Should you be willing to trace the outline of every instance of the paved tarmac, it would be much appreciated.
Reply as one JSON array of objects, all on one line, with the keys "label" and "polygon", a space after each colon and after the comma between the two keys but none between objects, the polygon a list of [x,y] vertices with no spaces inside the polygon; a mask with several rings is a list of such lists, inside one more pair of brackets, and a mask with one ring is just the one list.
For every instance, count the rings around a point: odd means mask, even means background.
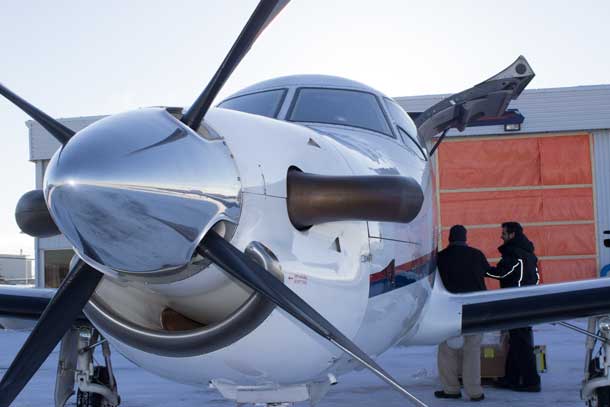
[{"label": "paved tarmac", "polygon": [[[542,375],[542,393],[520,393],[488,387],[484,388],[486,399],[481,403],[474,404],[489,407],[512,406],[526,407],[541,406],[585,406],[579,397],[580,383],[583,377],[584,355],[584,336],[558,325],[542,325],[535,328],[536,343],[547,345],[548,372]],[[235,406],[233,402],[225,400],[216,390],[207,388],[201,389],[175,383],[158,377],[139,368],[115,352],[112,357],[124,407],[195,407]],[[433,391],[439,389],[436,365],[436,346],[392,348],[378,359],[379,363],[411,391],[430,406],[454,406],[473,405],[464,400],[439,400],[434,398]],[[374,375],[366,371],[359,371],[340,377],[338,382],[317,406],[324,407],[404,407],[410,405],[401,395],[384,384]],[[17,407],[53,406],[53,392],[58,351],[56,349],[12,406]],[[0,331],[0,373],[4,372],[26,337],[28,332]],[[585,328],[585,321],[575,321],[580,326]],[[299,403],[298,406],[307,406],[309,403]],[[74,398],[70,404],[75,405]]]}]

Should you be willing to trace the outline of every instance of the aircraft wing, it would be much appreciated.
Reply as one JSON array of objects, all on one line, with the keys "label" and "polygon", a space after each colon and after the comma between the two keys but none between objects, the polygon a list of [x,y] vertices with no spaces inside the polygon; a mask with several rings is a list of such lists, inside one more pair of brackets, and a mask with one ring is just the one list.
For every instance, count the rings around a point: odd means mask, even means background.
[{"label": "aircraft wing", "polygon": [[437,103],[419,115],[415,120],[418,132],[424,140],[429,141],[436,135],[451,128],[456,128],[462,132],[468,124],[483,116],[491,117],[502,116],[511,100],[517,99],[523,90],[535,75],[532,69],[524,57],[520,56],[517,60],[501,72],[471,88],[450,96]]},{"label": "aircraft wing", "polygon": [[529,326],[544,323],[568,320],[578,318],[610,314],[610,278],[603,278],[561,283],[492,290],[462,294],[452,294],[446,290],[438,273],[437,273],[430,300],[422,315],[421,322],[416,330],[402,341],[403,344],[437,344],[448,338],[463,334],[468,334]]},{"label": "aircraft wing", "polygon": [[9,329],[31,329],[40,317],[55,292],[55,289],[41,289],[4,285],[0,285],[0,328]]},{"label": "aircraft wing", "polygon": [[606,314],[610,314],[610,279],[606,278],[595,279],[553,284],[494,290],[482,292],[459,295],[457,299],[461,304],[462,312],[462,330],[463,334],[485,331],[515,328],[537,324]]}]

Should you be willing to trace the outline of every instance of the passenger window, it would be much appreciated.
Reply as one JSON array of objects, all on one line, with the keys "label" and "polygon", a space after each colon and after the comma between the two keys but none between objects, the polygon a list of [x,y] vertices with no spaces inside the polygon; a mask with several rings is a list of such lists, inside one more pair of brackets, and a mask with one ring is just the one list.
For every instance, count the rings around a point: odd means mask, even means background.
[{"label": "passenger window", "polygon": [[370,130],[394,137],[376,96],[370,93],[360,91],[326,88],[299,88],[288,119],[289,121],[322,123],[351,126]]},{"label": "passenger window", "polygon": [[272,118],[275,118],[279,112],[287,91],[286,89],[276,89],[278,90],[264,91],[235,97],[224,101],[218,105],[218,107],[233,110],[259,115]]},{"label": "passenger window", "polygon": [[419,151],[423,159],[427,159],[427,152],[425,148],[425,144],[419,137],[416,126],[413,121],[400,106],[394,101],[387,98],[383,98],[391,118],[406,144],[413,144],[416,151]]}]

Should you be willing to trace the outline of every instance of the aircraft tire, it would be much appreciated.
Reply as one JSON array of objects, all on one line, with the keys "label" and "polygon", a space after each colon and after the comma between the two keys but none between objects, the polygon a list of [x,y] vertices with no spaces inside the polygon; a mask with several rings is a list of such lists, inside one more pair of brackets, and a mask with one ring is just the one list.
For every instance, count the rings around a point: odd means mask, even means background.
[{"label": "aircraft tire", "polygon": [[[104,407],[104,399],[101,394],[89,392],[84,392],[78,389],[77,396],[77,407]],[[93,379],[96,383],[108,386],[109,382],[109,376],[107,368],[102,366],[94,366],[94,372]]]},{"label": "aircraft tire", "polygon": [[77,397],[77,407],[102,407],[103,398],[100,394],[88,392],[83,392],[80,390],[78,390]]},{"label": "aircraft tire", "polygon": [[610,389],[609,385],[604,387],[600,387],[595,390],[595,397],[593,400],[589,400],[588,407],[610,407]]}]

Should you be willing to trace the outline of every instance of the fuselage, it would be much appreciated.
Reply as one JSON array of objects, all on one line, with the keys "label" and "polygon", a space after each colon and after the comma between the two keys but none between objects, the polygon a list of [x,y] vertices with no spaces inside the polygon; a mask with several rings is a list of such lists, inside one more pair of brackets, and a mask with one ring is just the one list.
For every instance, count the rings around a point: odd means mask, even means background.
[{"label": "fuselage", "polygon": [[[433,168],[408,116],[398,118],[389,104],[393,102],[380,93],[356,82],[331,77],[301,76],[269,81],[244,90],[228,99],[235,102],[240,96],[270,92],[281,94],[280,103],[271,110],[273,117],[241,112],[221,104],[207,113],[205,121],[208,131],[222,136],[218,143],[226,143],[235,165],[241,187],[239,194],[240,212],[230,241],[241,250],[258,250],[259,261],[271,263],[284,283],[312,306],[370,355],[378,355],[407,336],[417,324],[421,311],[430,295],[435,266],[436,212]],[[260,321],[243,332],[227,331],[235,339],[183,352],[154,347],[154,335],[164,335],[165,343],[180,345],[185,332],[172,330],[154,320],[168,307],[191,320],[199,322],[192,329],[218,325],[251,297],[251,291],[232,280],[213,264],[195,267],[191,264],[192,271],[175,281],[129,282],[107,276],[85,313],[119,351],[145,369],[178,382],[206,385],[211,381],[242,385],[294,384],[315,382],[329,373],[340,374],[355,368],[354,362],[279,309],[258,310]],[[286,175],[290,168],[321,175],[391,175],[413,177],[424,190],[424,203],[417,217],[408,224],[356,221],[329,222],[298,231],[291,223],[286,207]],[[371,112],[372,117],[386,123],[363,128],[361,121],[352,126],[348,118],[338,117],[336,121],[294,121],[290,115],[306,105],[296,97],[306,90],[335,90],[331,98],[342,94],[367,98],[353,103],[376,103],[381,115]],[[120,315],[124,320],[107,324],[109,314]],[[138,346],[140,338],[150,344]],[[171,115],[160,110],[159,115]]]}]

